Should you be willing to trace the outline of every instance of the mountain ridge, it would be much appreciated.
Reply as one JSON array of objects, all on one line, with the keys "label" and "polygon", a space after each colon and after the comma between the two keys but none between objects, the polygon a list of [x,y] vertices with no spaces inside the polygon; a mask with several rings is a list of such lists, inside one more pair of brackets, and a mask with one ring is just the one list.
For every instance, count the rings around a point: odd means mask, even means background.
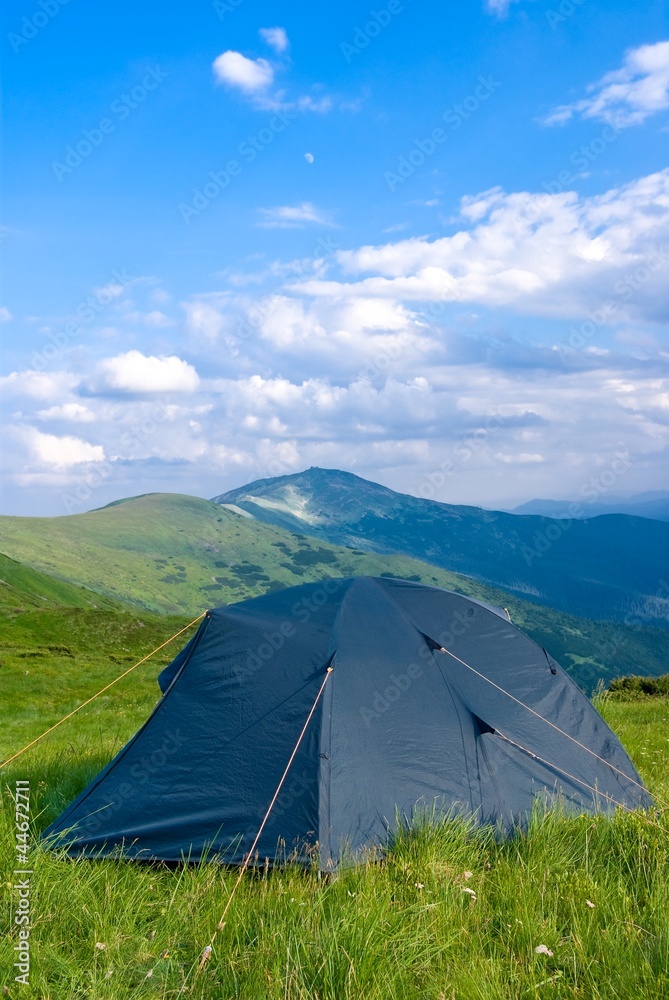
[{"label": "mountain ridge", "polygon": [[304,472],[256,481],[212,498],[216,504],[234,504],[258,520],[340,545],[353,545],[370,552],[404,554],[574,614],[620,621],[632,615],[665,627],[669,625],[669,586],[664,582],[669,575],[669,523],[623,514],[608,514],[601,518],[564,520],[445,503],[402,494],[347,472],[312,467]]}]

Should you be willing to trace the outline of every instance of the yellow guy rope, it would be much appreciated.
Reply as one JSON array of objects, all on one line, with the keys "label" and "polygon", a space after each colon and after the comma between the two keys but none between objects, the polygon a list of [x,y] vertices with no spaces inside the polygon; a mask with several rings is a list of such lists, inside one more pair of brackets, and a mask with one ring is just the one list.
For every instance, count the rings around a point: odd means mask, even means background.
[{"label": "yellow guy rope", "polygon": [[52,732],[66,721],[117,683],[135,669],[203,618],[208,613],[204,611],[203,613],[151,652],[135,663],[116,678],[91,697],[85,701],[48,729],[1,764],[0,770],[5,767]]},{"label": "yellow guy rope", "polygon": [[330,675],[334,667],[328,666],[322,683],[295,746],[253,842],[248,852],[216,928],[203,952],[196,974],[202,970],[211,955],[214,941],[218,932],[223,929],[226,917],[237,889],[249,864],[263,830],[300,745]]}]

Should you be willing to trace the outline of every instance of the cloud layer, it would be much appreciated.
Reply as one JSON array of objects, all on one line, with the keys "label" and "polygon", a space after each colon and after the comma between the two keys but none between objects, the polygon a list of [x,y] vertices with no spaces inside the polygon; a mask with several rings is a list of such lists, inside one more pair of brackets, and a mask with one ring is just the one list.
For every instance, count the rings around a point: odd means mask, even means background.
[{"label": "cloud layer", "polygon": [[620,68],[606,74],[598,81],[588,86],[588,97],[557,107],[545,120],[545,124],[563,124],[575,116],[598,119],[615,125],[619,128],[640,124],[652,115],[669,108],[669,41],[663,41],[653,44],[640,46],[627,52]]}]

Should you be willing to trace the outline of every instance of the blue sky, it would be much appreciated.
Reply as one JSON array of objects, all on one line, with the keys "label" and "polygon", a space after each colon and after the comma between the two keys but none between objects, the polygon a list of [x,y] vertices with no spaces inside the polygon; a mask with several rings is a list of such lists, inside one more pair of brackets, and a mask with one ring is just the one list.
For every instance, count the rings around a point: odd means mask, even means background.
[{"label": "blue sky", "polygon": [[209,496],[260,477],[297,472],[310,465],[344,468],[403,491],[451,502],[505,506],[537,496],[580,497],[666,488],[669,423],[667,320],[669,313],[669,25],[660,3],[522,0],[443,5],[416,0],[328,5],[263,3],[259,0],[98,5],[37,0],[6,5],[2,34],[4,77],[2,364],[5,484],[3,513],[66,514],[153,489]]}]

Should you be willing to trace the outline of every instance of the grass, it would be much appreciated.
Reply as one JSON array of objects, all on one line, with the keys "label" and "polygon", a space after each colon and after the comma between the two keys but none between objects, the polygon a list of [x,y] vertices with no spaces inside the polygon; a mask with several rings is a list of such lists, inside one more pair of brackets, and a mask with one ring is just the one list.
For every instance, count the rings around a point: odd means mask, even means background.
[{"label": "grass", "polygon": [[[33,957],[29,987],[12,986],[12,936],[0,943],[0,980],[14,996],[37,998],[176,998],[186,976],[193,997],[289,1000],[382,1000],[423,997],[436,1000],[532,997],[663,998],[669,991],[669,883],[669,828],[663,819],[653,826],[642,815],[566,818],[551,814],[535,819],[526,835],[502,844],[457,822],[427,824],[400,836],[387,857],[347,871],[335,882],[325,883],[315,875],[290,868],[247,875],[242,882],[205,973],[195,981],[191,970],[215,927],[237,873],[210,865],[172,870],[120,862],[81,863],[32,850]],[[52,790],[72,767],[72,756],[50,747],[30,766],[18,766],[6,776],[4,821],[0,833],[2,859],[8,873],[12,868],[12,777],[29,775],[35,795],[35,832],[57,807]],[[669,778],[661,744],[669,702],[616,707],[621,735],[634,731],[651,756],[636,759],[654,791],[666,794]],[[8,927],[11,893],[5,886],[2,921]],[[83,760],[74,769],[78,781],[86,778]],[[543,944],[553,955],[535,952]]]},{"label": "grass", "polygon": [[[387,856],[349,870],[330,883],[291,867],[245,875],[204,973],[195,980],[192,970],[215,928],[238,873],[212,865],[171,869],[120,862],[78,862],[41,850],[36,837],[139,727],[159,696],[154,676],[184,642],[180,639],[0,774],[0,881],[1,885],[0,985],[9,996],[29,1000],[131,1000],[185,997],[255,1000],[494,1000],[504,998],[662,998],[669,995],[669,824],[664,814],[566,818],[555,814],[535,817],[527,834],[502,844],[460,822],[433,822],[401,834]],[[15,594],[26,608],[20,613],[8,603],[0,618],[2,718],[0,754],[12,752],[182,626],[185,620],[129,611],[112,602],[105,608],[76,605],[82,593],[40,594],[39,580],[15,577]],[[629,702],[600,698],[600,708],[622,739],[659,802],[669,801],[669,701],[659,697]],[[31,903],[33,916],[30,985],[14,983],[15,928],[14,784],[17,779],[31,782]],[[535,952],[541,944],[553,955]]]}]

